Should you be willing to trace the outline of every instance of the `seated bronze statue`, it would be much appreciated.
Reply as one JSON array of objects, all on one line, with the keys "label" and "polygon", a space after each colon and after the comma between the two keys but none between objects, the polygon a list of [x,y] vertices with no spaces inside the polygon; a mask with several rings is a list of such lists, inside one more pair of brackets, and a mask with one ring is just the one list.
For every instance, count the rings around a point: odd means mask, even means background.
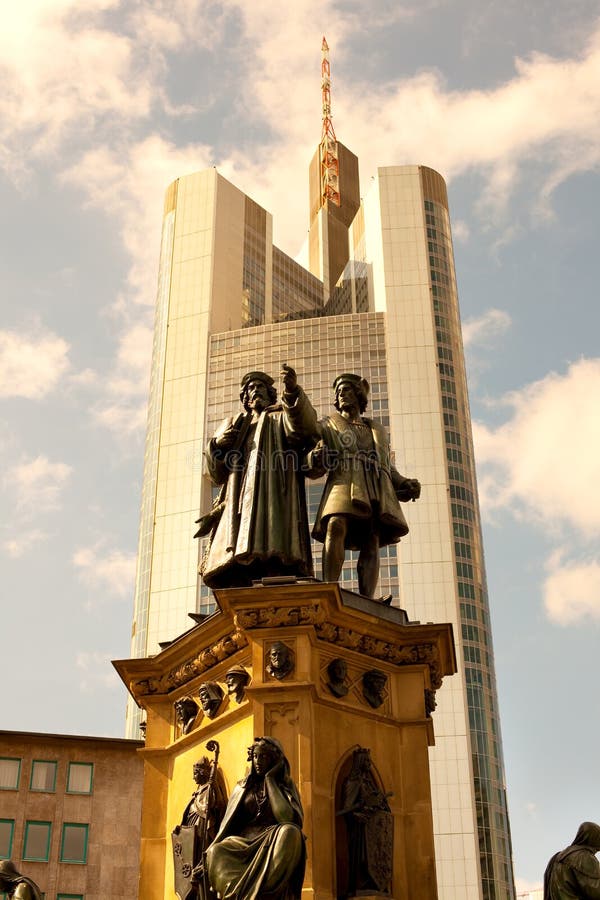
[{"label": "seated bronze statue", "polygon": [[274,737],[256,738],[249,750],[248,759],[251,763],[251,773],[233,789],[219,832],[206,854],[207,875],[211,886],[221,900],[255,900],[268,896],[269,900],[300,900],[305,866],[305,847],[302,832],[303,812],[297,789],[290,776],[290,768],[280,743]]}]

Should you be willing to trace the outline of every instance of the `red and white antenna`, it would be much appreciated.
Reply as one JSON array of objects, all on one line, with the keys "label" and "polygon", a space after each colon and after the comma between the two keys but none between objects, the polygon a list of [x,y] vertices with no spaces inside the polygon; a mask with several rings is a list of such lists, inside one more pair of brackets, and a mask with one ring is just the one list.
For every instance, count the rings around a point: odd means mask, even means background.
[{"label": "red and white antenna", "polygon": [[328,200],[340,207],[338,146],[331,116],[329,46],[323,36],[322,47],[322,64],[321,68],[322,82],[322,133],[320,147],[321,185],[321,202],[323,206]]}]

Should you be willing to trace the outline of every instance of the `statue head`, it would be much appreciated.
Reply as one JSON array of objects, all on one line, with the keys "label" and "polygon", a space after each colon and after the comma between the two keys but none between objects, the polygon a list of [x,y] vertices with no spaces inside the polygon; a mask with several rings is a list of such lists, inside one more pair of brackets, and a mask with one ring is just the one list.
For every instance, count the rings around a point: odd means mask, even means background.
[{"label": "statue head", "polygon": [[240,399],[247,412],[254,410],[261,411],[274,404],[277,398],[277,392],[275,387],[273,378],[261,371],[253,371],[245,374],[241,380],[241,384]]},{"label": "statue head", "polygon": [[347,675],[347,665],[344,659],[339,657],[330,661],[327,667],[328,682],[327,685],[330,691],[337,697],[342,697],[346,696],[348,692],[348,688],[345,682]]},{"label": "statue head", "polygon": [[281,770],[281,776],[289,775],[289,764],[285,756],[282,745],[277,739],[270,737],[255,737],[253,744],[248,749],[248,760],[252,765],[252,774],[261,778],[272,769],[280,762],[282,763]]},{"label": "statue head", "polygon": [[344,373],[336,377],[332,385],[335,393],[334,406],[340,412],[351,403],[357,405],[360,413],[364,412],[368,403],[368,396],[370,388],[368,381],[360,376],[352,373]]},{"label": "statue head", "polygon": [[365,673],[362,678],[363,692],[364,697],[373,708],[377,708],[383,704],[385,698],[384,694],[387,681],[387,676],[385,672],[377,669],[372,669]]},{"label": "statue head", "polygon": [[204,756],[193,764],[193,774],[194,780],[197,785],[202,785],[208,782],[211,772],[211,763],[208,757]]},{"label": "statue head", "polygon": [[211,719],[216,716],[224,696],[224,692],[220,685],[216,682],[205,682],[199,686],[198,694],[203,712]]},{"label": "statue head", "polygon": [[370,750],[363,747],[358,747],[353,751],[352,771],[354,775],[364,772],[369,771],[371,768]]},{"label": "statue head", "polygon": [[233,695],[236,702],[240,703],[244,696],[245,688],[250,683],[250,675],[244,667],[238,665],[232,667],[226,672],[225,679],[229,695]]},{"label": "statue head", "polygon": [[267,664],[266,668],[269,675],[276,678],[280,679],[291,673],[294,667],[294,658],[292,650],[281,641],[275,641],[269,648],[267,654]]},{"label": "statue head", "polygon": [[579,827],[576,835],[573,844],[589,847],[595,854],[600,848],[600,826],[592,822],[583,822]]},{"label": "statue head", "polygon": [[342,682],[345,680],[347,673],[347,665],[344,659],[339,657],[330,661],[327,667],[327,670],[330,681],[334,682]]},{"label": "statue head", "polygon": [[174,702],[174,706],[177,718],[181,726],[184,733],[188,733],[198,712],[198,706],[192,698],[188,697],[184,697]]}]

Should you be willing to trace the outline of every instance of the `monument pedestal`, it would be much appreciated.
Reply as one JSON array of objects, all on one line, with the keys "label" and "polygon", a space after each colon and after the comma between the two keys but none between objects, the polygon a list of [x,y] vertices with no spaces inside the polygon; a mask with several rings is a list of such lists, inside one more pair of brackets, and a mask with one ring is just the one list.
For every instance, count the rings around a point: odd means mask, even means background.
[{"label": "monument pedestal", "polygon": [[[246,750],[257,735],[277,738],[283,746],[303,803],[307,856],[302,900],[335,900],[348,894],[349,845],[342,805],[343,786],[350,772],[355,749],[368,748],[374,775],[387,799],[393,819],[392,856],[391,892],[356,892],[365,900],[386,897],[390,900],[433,900],[437,899],[428,752],[434,738],[431,714],[433,692],[457,669],[450,624],[407,624],[401,611],[341,590],[338,584],[301,583],[216,590],[220,611],[183,635],[155,657],[114,662],[116,668],[138,704],[147,711],[143,808],[140,896],[144,900],[174,900],[171,837],[193,790],[192,764],[206,753],[206,742],[215,738],[220,744],[219,764],[229,793],[247,771]],[[199,685],[211,681],[225,686],[225,673],[234,665],[243,665],[252,677],[239,704],[227,693],[212,719],[200,709],[190,730],[184,735],[175,717],[174,702],[186,696],[198,700]],[[284,644],[293,668],[285,674],[273,669],[271,649],[274,643]]]}]

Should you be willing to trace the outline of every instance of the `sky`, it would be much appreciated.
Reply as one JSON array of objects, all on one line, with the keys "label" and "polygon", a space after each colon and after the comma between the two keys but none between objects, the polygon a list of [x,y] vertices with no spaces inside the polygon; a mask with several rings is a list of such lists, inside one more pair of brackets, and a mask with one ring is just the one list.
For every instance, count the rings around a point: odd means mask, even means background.
[{"label": "sky", "polygon": [[363,191],[379,165],[425,164],[438,170],[448,182],[478,468],[515,868],[519,889],[538,886],[548,857],[571,840],[581,820],[600,820],[600,781],[596,764],[600,725],[594,681],[600,631],[600,308],[597,284],[600,178],[600,11],[597,0],[530,0],[369,0],[297,0],[292,4],[238,0],[23,0],[4,9],[0,38],[0,202],[2,209],[0,356],[0,564],[3,686],[1,728],[121,736],[126,695],[108,660],[128,657],[153,314],[164,189],[174,178],[212,165],[274,215],[274,241],[292,256],[299,252],[308,228],[307,168],[321,130],[320,64],[323,33],[330,46],[333,120],[337,137],[359,156]]}]

